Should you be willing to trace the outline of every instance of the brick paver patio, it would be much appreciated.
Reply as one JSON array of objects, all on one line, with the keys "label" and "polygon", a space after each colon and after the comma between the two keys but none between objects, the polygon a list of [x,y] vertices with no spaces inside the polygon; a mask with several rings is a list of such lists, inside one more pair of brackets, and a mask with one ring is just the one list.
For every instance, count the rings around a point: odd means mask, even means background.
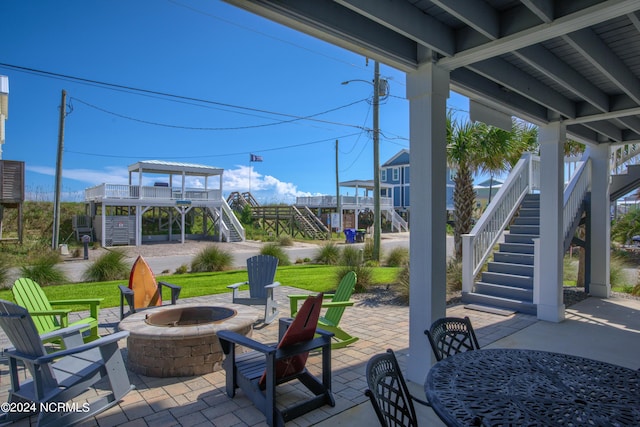
[{"label": "brick paver patio", "polygon": [[[239,389],[234,399],[227,397],[225,390],[225,375],[223,370],[199,376],[171,378],[153,378],[129,372],[130,381],[137,387],[116,406],[80,425],[87,426],[159,427],[180,426],[266,426],[263,416]],[[407,354],[408,342],[409,310],[408,306],[382,305],[360,301],[345,311],[341,326],[361,340],[345,348],[332,351],[333,390],[336,402],[335,408],[327,406],[307,414],[287,424],[293,426],[308,426],[323,421],[365,401],[364,367],[371,356],[388,348],[394,349],[402,365]],[[470,316],[482,347],[535,322],[535,316],[520,314],[506,316],[465,309],[461,304],[447,308],[447,316]],[[119,307],[100,310],[100,326],[102,335],[116,330],[119,320]],[[275,342],[277,338],[278,322],[274,321],[271,325],[254,329],[253,337],[263,342]],[[231,293],[179,300],[179,303],[223,304],[231,302]],[[304,292],[299,289],[283,286],[275,290],[281,311],[279,315],[287,317],[289,304],[285,295]],[[278,387],[278,402],[285,403],[303,391],[293,384]],[[0,401],[6,401],[9,380],[6,361],[1,366]],[[320,356],[312,353],[308,363],[309,369],[319,374]],[[36,418],[32,417],[13,424],[17,426],[29,426]],[[4,349],[7,345],[7,340],[0,330],[0,343]],[[123,339],[119,345],[126,354],[126,343]],[[89,391],[82,397],[89,397],[96,391]]]}]

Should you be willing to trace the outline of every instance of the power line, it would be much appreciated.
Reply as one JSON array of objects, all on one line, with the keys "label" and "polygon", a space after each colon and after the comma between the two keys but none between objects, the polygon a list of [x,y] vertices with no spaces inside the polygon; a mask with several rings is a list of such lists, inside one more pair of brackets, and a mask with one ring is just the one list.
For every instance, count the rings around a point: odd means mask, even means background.
[{"label": "power line", "polygon": [[[328,124],[350,127],[361,128],[354,125],[317,119],[315,117],[349,107],[365,101],[364,99],[307,116],[293,116],[294,118],[287,120],[282,120],[272,123],[239,126],[235,127],[193,127],[181,125],[176,125],[146,120],[129,116],[99,107],[88,102],[72,96],[71,99],[102,112],[108,114],[128,120],[134,121],[150,125],[180,129],[206,131],[216,131],[239,130],[249,129],[272,126],[291,123],[305,120]],[[274,120],[269,118],[267,119]]]},{"label": "power line", "polygon": [[[298,120],[307,118],[286,113],[282,113],[253,107],[249,107],[237,105],[199,98],[191,97],[129,86],[95,80],[36,69],[9,64],[4,63],[0,63],[0,67],[45,76],[86,83],[103,87],[129,91],[136,93],[155,95],[173,99],[184,100],[242,110],[285,117]],[[358,128],[358,126],[341,123],[337,123],[315,119],[317,121],[330,124]],[[361,100],[354,103],[365,101]],[[317,115],[315,114],[309,117]]]},{"label": "power line", "polygon": [[[347,138],[361,134],[361,132],[355,132],[357,133],[348,134],[336,137],[333,137],[320,140],[271,148],[260,148],[259,152],[267,152],[283,150],[293,148],[318,144],[331,141],[332,143],[336,139]],[[228,157],[246,155],[256,151],[257,150],[250,150],[250,151],[222,154],[201,154],[190,156],[153,156],[158,160],[165,160],[169,159],[178,160],[182,159],[205,158]],[[139,159],[140,156],[132,156],[92,153],[65,149],[63,152],[93,157],[110,158],[133,159]]]}]

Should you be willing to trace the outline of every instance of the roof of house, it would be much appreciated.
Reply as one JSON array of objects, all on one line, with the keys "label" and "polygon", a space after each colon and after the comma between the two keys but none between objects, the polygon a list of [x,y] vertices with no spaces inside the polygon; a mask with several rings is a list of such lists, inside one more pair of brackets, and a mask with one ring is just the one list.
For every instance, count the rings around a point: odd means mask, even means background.
[{"label": "roof of house", "polygon": [[403,149],[400,151],[384,163],[381,167],[385,167],[405,165],[409,165],[410,157],[408,149]]},{"label": "roof of house", "polygon": [[168,174],[182,174],[192,176],[209,176],[222,175],[224,170],[225,169],[204,165],[187,163],[163,161],[159,160],[148,160],[144,161],[140,161],[129,166],[128,168],[129,172],[141,171],[145,173]]}]

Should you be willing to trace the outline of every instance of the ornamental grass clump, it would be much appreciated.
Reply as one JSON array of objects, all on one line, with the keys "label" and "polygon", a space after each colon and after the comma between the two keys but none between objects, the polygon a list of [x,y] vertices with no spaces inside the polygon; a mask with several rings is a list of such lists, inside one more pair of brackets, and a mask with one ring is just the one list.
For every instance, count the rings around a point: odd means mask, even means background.
[{"label": "ornamental grass clump", "polygon": [[109,250],[96,259],[85,271],[83,277],[85,282],[93,282],[117,280],[126,279],[130,272],[130,266],[126,261],[126,256],[124,252],[120,250]]},{"label": "ornamental grass clump", "polygon": [[206,272],[223,271],[228,269],[231,267],[233,260],[233,256],[228,252],[221,249],[216,246],[210,246],[200,251],[193,259],[191,265],[191,272]]},{"label": "ornamental grass clump", "polygon": [[278,266],[288,266],[292,264],[288,255],[282,247],[279,244],[271,243],[264,245],[260,252],[261,255],[270,255],[275,257],[279,259]]},{"label": "ornamental grass clump", "polygon": [[320,247],[317,252],[315,256],[315,262],[322,264],[329,265],[338,265],[341,255],[340,248],[336,244],[332,242],[328,242]]},{"label": "ornamental grass clump", "polygon": [[34,260],[30,265],[21,266],[21,276],[25,278],[29,278],[36,282],[41,286],[54,285],[68,282],[68,279],[63,271],[59,268],[58,264],[60,260],[60,257],[58,253],[53,251],[49,251]]},{"label": "ornamental grass clump", "polygon": [[4,289],[9,287],[9,283],[10,276],[9,265],[8,261],[4,258],[0,258],[0,288]]},{"label": "ornamental grass clump", "polygon": [[402,247],[394,247],[390,252],[386,259],[386,265],[389,267],[401,267],[405,266],[409,264],[409,249]]},{"label": "ornamental grass clump", "polygon": [[362,251],[352,247],[348,246],[343,249],[340,259],[340,266],[337,270],[336,275],[340,281],[344,275],[350,271],[354,271],[357,276],[357,281],[354,290],[357,293],[366,292],[367,289],[372,282],[372,277],[373,275],[372,268],[363,263],[363,258]]}]

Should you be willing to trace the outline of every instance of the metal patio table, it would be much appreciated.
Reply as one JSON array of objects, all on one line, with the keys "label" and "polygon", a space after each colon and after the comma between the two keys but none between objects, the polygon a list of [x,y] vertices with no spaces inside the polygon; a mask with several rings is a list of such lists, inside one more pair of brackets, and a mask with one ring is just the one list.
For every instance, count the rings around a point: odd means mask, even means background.
[{"label": "metal patio table", "polygon": [[640,371],[586,358],[571,355],[532,350],[510,349],[484,349],[453,355],[435,364],[430,370],[425,383],[425,394],[438,416],[449,426],[554,426],[558,425],[577,426],[640,426]]}]

